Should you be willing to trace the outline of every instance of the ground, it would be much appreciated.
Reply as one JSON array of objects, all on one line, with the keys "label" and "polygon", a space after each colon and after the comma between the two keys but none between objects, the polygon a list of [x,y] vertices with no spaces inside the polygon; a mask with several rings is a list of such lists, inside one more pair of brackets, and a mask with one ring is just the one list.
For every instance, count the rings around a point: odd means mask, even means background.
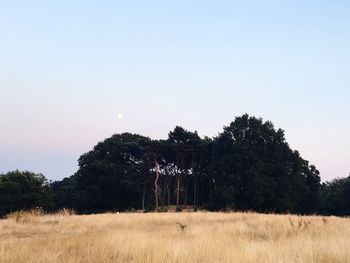
[{"label": "ground", "polygon": [[310,216],[306,217],[291,215],[268,215],[252,213],[211,213],[207,212],[187,213],[121,213],[77,216],[65,212],[52,215],[13,215],[8,219],[0,220],[0,262],[9,263],[79,262],[83,263],[96,262],[180,262],[196,262],[200,263],[213,262],[325,262],[350,262],[350,218],[345,218]]}]

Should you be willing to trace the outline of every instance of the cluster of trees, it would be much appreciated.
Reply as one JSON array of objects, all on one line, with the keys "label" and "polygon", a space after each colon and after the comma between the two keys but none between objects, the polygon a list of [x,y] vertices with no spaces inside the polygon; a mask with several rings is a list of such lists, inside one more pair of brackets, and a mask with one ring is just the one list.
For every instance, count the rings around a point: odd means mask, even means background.
[{"label": "cluster of trees", "polygon": [[[301,157],[298,152],[291,149],[285,139],[283,129],[276,130],[271,122],[245,114],[237,118],[215,138],[202,138],[195,132],[188,131],[179,126],[170,132],[167,140],[154,140],[140,135],[127,133],[117,134],[99,143],[89,152],[80,157],[78,171],[70,177],[49,184],[41,175],[16,172],[0,175],[0,214],[14,210],[39,206],[49,209],[72,208],[78,212],[85,213],[109,211],[140,210],[160,210],[168,206],[201,208],[212,210],[230,209],[241,210],[252,210],[262,212],[284,212],[308,214],[316,213],[342,215],[350,214],[350,177],[321,184],[319,173],[315,167]],[[29,186],[26,178],[30,174],[35,186]],[[16,201],[11,197],[18,194]],[[23,178],[23,182],[16,177]]]},{"label": "cluster of trees", "polygon": [[350,215],[350,175],[346,178],[337,178],[329,182],[322,184],[320,192],[320,197],[319,212],[320,214],[343,215]]},{"label": "cluster of trees", "polygon": [[22,172],[17,170],[4,174],[0,174],[0,216],[5,215],[11,212],[24,209],[32,209],[37,207],[41,207],[48,208],[52,207],[52,193],[48,182],[42,174],[36,174],[28,171]]}]

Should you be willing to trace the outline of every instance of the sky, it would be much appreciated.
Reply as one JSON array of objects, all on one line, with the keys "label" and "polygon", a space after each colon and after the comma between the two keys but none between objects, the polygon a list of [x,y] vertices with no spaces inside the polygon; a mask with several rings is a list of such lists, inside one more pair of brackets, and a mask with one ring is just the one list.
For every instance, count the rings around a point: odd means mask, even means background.
[{"label": "sky", "polygon": [[276,128],[282,128],[291,147],[317,167],[323,181],[348,176],[350,169],[350,1],[287,1],[135,1],[4,1],[0,1],[0,172],[18,169],[43,173],[49,180],[58,180],[75,173],[79,156],[92,149],[96,143],[113,134],[127,131],[155,138],[166,138],[169,131],[179,124],[189,130],[197,130],[200,135],[215,136],[237,116],[246,113],[272,121]]}]

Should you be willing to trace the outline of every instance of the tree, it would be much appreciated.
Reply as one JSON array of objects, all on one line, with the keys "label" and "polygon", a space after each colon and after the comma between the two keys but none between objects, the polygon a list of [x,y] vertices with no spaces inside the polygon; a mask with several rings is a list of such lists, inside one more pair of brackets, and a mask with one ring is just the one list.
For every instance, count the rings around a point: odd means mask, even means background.
[{"label": "tree", "polygon": [[66,208],[71,208],[76,207],[76,203],[79,202],[80,197],[79,196],[77,190],[77,181],[75,176],[71,176],[60,181],[55,181],[51,183],[50,187],[52,191],[53,201],[54,205],[53,209],[56,210]]},{"label": "tree", "polygon": [[[179,126],[176,126],[174,130],[169,133],[168,137],[168,141],[174,154],[172,155],[173,159],[172,161],[174,165],[176,177],[176,206],[179,206],[181,201],[180,196],[182,187],[181,186],[182,183],[184,187],[183,190],[184,194],[183,203],[187,206],[189,199],[189,188],[190,184],[193,184],[194,190],[194,197],[193,195],[194,202],[196,201],[197,189],[198,171],[199,173],[198,164],[199,166],[200,146],[202,141],[197,132],[190,132]],[[195,202],[193,206],[196,206]]]},{"label": "tree", "polygon": [[[285,140],[283,129],[276,130],[271,122],[265,122],[260,118],[252,117],[246,114],[237,118],[214,140],[210,170],[215,182],[214,200],[214,207],[221,208],[229,207],[244,210],[291,212],[313,212],[317,207],[314,203],[317,193],[320,179],[317,170],[301,158],[298,153],[291,150]],[[306,207],[304,201],[308,197],[311,205]]]},{"label": "tree", "polygon": [[2,174],[0,174],[0,215],[2,216],[8,213],[19,210],[26,209],[30,209],[38,207],[45,209],[49,209],[52,204],[52,200],[51,191],[47,179],[41,174],[37,174],[27,171],[22,172],[17,170]]},{"label": "tree", "polygon": [[333,215],[350,215],[350,176],[346,178],[337,178],[329,182],[322,183],[320,194],[320,211],[322,214]]},{"label": "tree", "polygon": [[138,135],[127,133],[115,135],[96,145],[93,150],[81,156],[79,160],[79,169],[74,176],[77,181],[77,190],[80,196],[86,197],[80,202],[75,204],[75,208],[90,212],[112,210],[122,210],[141,207],[141,203],[145,202],[144,198],[146,187],[151,181],[151,170],[148,159],[148,149],[150,142],[149,138]]},{"label": "tree", "polygon": [[[168,134],[168,140],[154,140],[140,135],[127,133],[116,134],[99,143],[89,152],[79,158],[79,170],[71,177],[52,184],[56,207],[72,207],[81,212],[99,212],[113,210],[142,209],[158,209],[162,206],[175,204],[178,208],[183,205],[193,205],[194,211],[199,207],[211,209],[226,209],[251,210],[268,212],[316,213],[320,205],[320,200],[326,200],[327,187],[322,187],[320,196],[320,178],[317,168],[302,158],[298,152],[291,149],[285,139],[283,130],[275,128],[271,122],[245,114],[236,118],[215,138],[201,138],[196,131],[192,132],[178,126]],[[350,187],[344,185],[341,197],[346,200],[350,194]],[[350,210],[344,206],[343,211]]]}]

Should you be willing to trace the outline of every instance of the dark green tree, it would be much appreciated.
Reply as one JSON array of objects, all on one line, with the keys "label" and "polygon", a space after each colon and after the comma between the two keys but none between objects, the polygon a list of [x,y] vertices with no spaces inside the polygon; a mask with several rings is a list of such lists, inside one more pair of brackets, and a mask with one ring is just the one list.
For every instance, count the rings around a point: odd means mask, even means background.
[{"label": "dark green tree", "polygon": [[[195,208],[197,204],[198,186],[198,181],[200,169],[200,161],[201,153],[200,153],[202,141],[197,132],[190,132],[179,126],[178,126],[168,134],[168,142],[170,146],[170,150],[174,153],[172,155],[173,159],[169,161],[172,163],[175,170],[176,186],[176,206],[179,206],[180,204],[187,205],[192,202]],[[181,193],[183,194],[183,198],[181,198]]]},{"label": "dark green tree", "polygon": [[[271,122],[265,122],[260,118],[252,117],[246,114],[235,119],[214,141],[210,169],[210,173],[214,179],[214,206],[221,209],[226,207],[244,210],[289,212],[309,212],[316,211],[317,205],[314,201],[317,197],[320,178],[315,168],[299,157],[298,153],[291,150],[285,140],[284,133],[281,129],[276,130]],[[308,206],[303,202],[307,197],[310,201]]]},{"label": "dark green tree", "polygon": [[329,182],[322,183],[320,194],[320,213],[328,215],[350,215],[350,176],[346,178],[337,178]]},{"label": "dark green tree", "polygon": [[51,191],[47,179],[41,174],[37,174],[27,171],[20,171],[16,170],[4,174],[0,174],[0,215],[2,216],[8,213],[20,210],[25,210],[32,209],[38,207],[45,209],[49,209],[52,204],[52,200]]},{"label": "dark green tree", "polygon": [[84,197],[75,205],[77,209],[91,212],[95,211],[118,210],[123,210],[133,208],[140,208],[145,201],[143,198],[147,189],[145,189],[146,185],[151,181],[151,168],[149,164],[148,158],[150,139],[139,135],[126,133],[115,135],[96,145],[93,150],[81,156],[79,160],[79,169],[74,176],[77,181],[77,189],[79,196]]},{"label": "dark green tree", "polygon": [[[127,133],[117,134],[99,143],[89,152],[79,158],[79,169],[76,174],[59,182],[53,182],[52,187],[56,208],[65,207],[72,207],[81,212],[94,212],[114,210],[141,209],[159,209],[163,206],[175,205],[179,208],[184,205],[193,205],[195,210],[199,207],[214,209],[223,209],[252,210],[266,212],[314,213],[318,211],[322,199],[323,208],[327,205],[328,186],[323,186],[320,195],[320,179],[318,170],[302,158],[298,152],[291,149],[285,139],[283,130],[274,128],[271,122],[245,114],[237,118],[215,138],[200,138],[197,132],[188,131],[178,126],[168,134],[168,140],[153,140],[139,135]],[[341,195],[344,200],[350,195],[350,187],[343,186]],[[328,207],[323,211],[329,211]],[[343,211],[347,209],[344,205]]]},{"label": "dark green tree", "polygon": [[80,197],[79,196],[77,190],[77,181],[75,176],[71,176],[60,181],[56,181],[52,182],[50,186],[52,191],[53,199],[54,206],[53,209],[56,210],[64,208],[71,208],[76,207],[76,203],[79,202]]}]

